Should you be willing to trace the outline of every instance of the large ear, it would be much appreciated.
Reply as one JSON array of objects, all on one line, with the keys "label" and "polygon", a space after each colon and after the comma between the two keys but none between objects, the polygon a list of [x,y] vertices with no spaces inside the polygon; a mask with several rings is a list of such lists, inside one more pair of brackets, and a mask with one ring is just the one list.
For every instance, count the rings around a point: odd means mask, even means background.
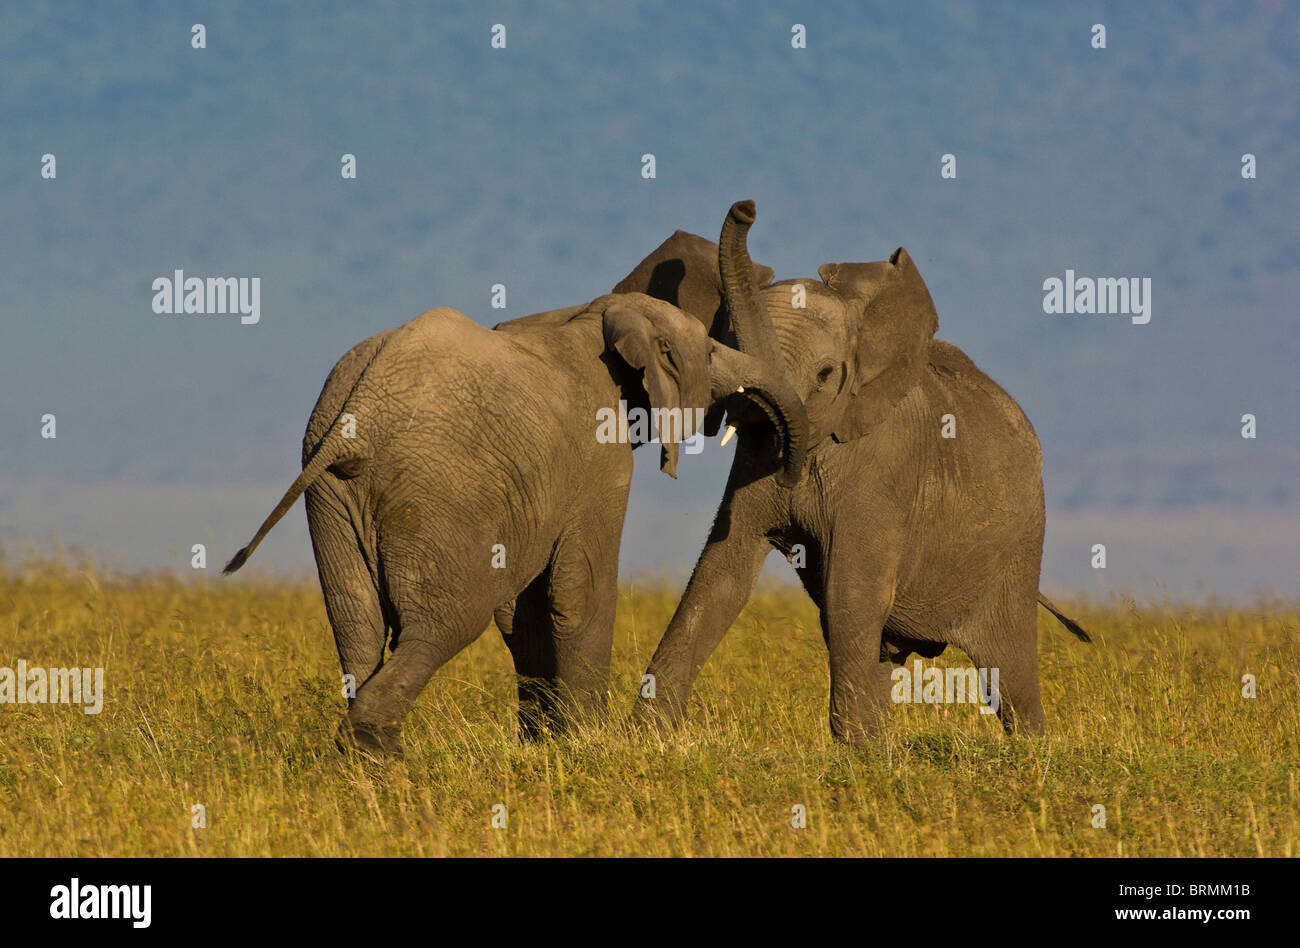
[{"label": "large ear", "polygon": [[827,264],[818,269],[824,282],[840,294],[856,322],[856,333],[851,334],[850,378],[830,434],[841,443],[862,436],[879,424],[887,412],[919,382],[928,359],[929,346],[938,328],[937,315],[930,293],[908,253],[900,246],[888,261],[862,264]]},{"label": "large ear", "polygon": [[614,302],[603,313],[603,327],[606,350],[616,353],[628,367],[641,372],[641,381],[658,424],[661,447],[661,470],[675,478],[679,442],[694,434],[701,420],[698,411],[709,402],[710,388],[707,341],[701,338],[696,346],[685,345],[686,340],[673,338],[635,306]]},{"label": "large ear", "polygon": [[[718,261],[718,244],[703,237],[678,230],[647,257],[613,289],[614,293],[639,292],[667,302],[683,310],[702,322],[712,338],[725,342],[729,327],[723,296]],[[771,268],[755,264],[754,269],[757,286],[762,287],[771,283],[775,275]]]}]

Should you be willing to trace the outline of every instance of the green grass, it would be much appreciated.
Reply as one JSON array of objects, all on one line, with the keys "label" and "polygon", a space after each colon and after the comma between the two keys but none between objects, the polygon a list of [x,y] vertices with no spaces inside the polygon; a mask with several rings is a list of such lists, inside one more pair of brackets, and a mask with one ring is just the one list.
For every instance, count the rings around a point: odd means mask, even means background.
[{"label": "green grass", "polygon": [[[509,655],[493,628],[435,676],[407,723],[407,760],[383,766],[339,755],[332,738],[343,708],[338,664],[317,586],[253,578],[185,583],[158,577],[110,577],[53,563],[0,567],[0,665],[105,666],[106,701],[97,717],[67,705],[0,705],[0,856],[430,855],[1292,856],[1300,842],[1300,604],[1141,608],[1130,602],[1068,604],[1096,641],[1080,644],[1040,609],[1041,670],[1050,737],[1039,740],[1004,737],[994,719],[969,706],[897,706],[890,733],[869,751],[850,751],[831,742],[826,719],[828,668],[814,609],[802,592],[780,588],[758,593],[700,676],[687,727],[668,739],[621,729],[643,670],[676,602],[676,590],[631,586],[620,599],[612,683],[615,726],[537,745],[521,745],[514,736],[514,684]],[[1258,677],[1258,698],[1242,698],[1240,678],[1248,672]],[[505,830],[489,825],[497,802],[508,806]],[[206,807],[207,828],[191,827],[193,804]],[[806,829],[791,827],[792,805],[806,807]],[[1106,829],[1091,826],[1093,804],[1106,806]],[[951,648],[937,664],[969,663]]]}]

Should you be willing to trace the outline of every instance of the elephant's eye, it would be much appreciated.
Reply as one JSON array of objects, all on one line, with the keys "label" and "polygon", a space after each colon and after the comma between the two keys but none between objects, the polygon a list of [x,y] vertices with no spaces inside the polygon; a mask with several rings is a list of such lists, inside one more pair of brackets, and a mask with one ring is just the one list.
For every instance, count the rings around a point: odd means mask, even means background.
[{"label": "elephant's eye", "polygon": [[659,351],[673,368],[678,368],[673,350],[669,342],[662,338],[658,338],[658,347]]},{"label": "elephant's eye", "polygon": [[819,387],[825,384],[831,377],[835,370],[834,364],[826,364],[817,373],[816,377],[817,383]]}]

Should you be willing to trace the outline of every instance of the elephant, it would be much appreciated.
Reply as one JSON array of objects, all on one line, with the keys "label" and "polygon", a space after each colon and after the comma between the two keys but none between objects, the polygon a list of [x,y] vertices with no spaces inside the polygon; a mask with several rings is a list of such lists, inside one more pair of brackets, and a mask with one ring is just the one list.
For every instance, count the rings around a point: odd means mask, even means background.
[{"label": "elephant", "polygon": [[[678,229],[612,288],[613,293],[643,293],[676,306],[708,327],[710,337],[734,349],[735,343],[724,298],[718,261],[718,243]],[[517,599],[501,604],[494,612],[495,622],[507,643],[545,640],[545,632],[531,631],[539,623],[544,630],[547,617],[547,604],[544,583],[539,581]],[[493,327],[497,331],[515,333],[549,328],[567,319],[565,310],[534,314],[502,322]],[[706,416],[703,431],[709,438],[717,434],[722,414],[722,402],[718,400]],[[770,267],[753,263],[754,278],[760,286],[774,281],[775,273]],[[521,708],[529,706],[522,691],[529,687],[521,677]],[[532,733],[531,719],[521,723],[527,733]],[[523,629],[528,634],[514,638]]]},{"label": "elephant", "polygon": [[849,744],[867,744],[879,735],[889,701],[892,669],[913,653],[931,658],[955,644],[980,667],[999,669],[998,715],[1007,731],[1044,732],[1038,675],[1035,603],[1041,603],[1081,640],[1089,635],[1038,592],[1045,519],[1039,439],[1018,404],[953,345],[935,338],[938,313],[914,262],[901,246],[886,261],[823,265],[819,277],[759,284],[748,255],[747,234],[756,217],[753,201],[733,204],[720,238],[719,267],[735,340],[740,350],[782,370],[806,409],[809,427],[806,477],[787,487],[774,476],[780,467],[774,428],[746,406],[727,400],[728,436],[738,431],[739,442],[714,523],[678,606],[649,664],[637,711],[640,720],[672,724],[681,721],[696,675],[746,603],[767,554],[775,547],[793,561],[803,586],[818,608],[830,666],[829,720],[833,737]]},{"label": "elephant", "polygon": [[428,310],[405,325],[365,339],[340,359],[327,379],[304,436],[302,472],[253,536],[224,569],[234,573],[304,491],[315,560],[343,671],[357,684],[337,739],[377,756],[402,754],[401,730],[409,709],[436,670],[483,632],[499,604],[526,600],[531,611],[505,636],[519,677],[520,723],[529,735],[604,714],[617,590],[617,564],[635,445],[599,436],[601,412],[654,413],[659,420],[662,470],[675,477],[679,443],[696,431],[705,410],[727,395],[753,400],[779,433],[790,473],[802,471],[806,424],[802,407],[781,372],[709,338],[702,322],[661,300],[631,290],[537,317],[518,331],[493,332],[448,307]]}]

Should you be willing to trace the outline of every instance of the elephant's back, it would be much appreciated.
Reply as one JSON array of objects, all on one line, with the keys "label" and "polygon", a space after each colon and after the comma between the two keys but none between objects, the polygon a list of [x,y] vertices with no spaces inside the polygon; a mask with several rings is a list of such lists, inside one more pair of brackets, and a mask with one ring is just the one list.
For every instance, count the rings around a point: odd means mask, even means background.
[{"label": "elephant's back", "polygon": [[[467,362],[466,356],[486,347],[483,338],[490,332],[454,309],[439,307],[422,313],[403,325],[377,333],[356,344],[338,360],[328,375],[313,410],[304,436],[302,455],[304,464],[348,403],[355,390],[371,408],[398,399],[401,393],[441,370],[445,373]],[[425,371],[413,371],[416,364],[422,364]]]},{"label": "elephant's back", "polygon": [[916,452],[921,461],[919,509],[927,511],[933,522],[964,526],[943,537],[932,532],[921,544],[943,552],[941,558],[958,553],[968,543],[974,543],[969,552],[974,556],[978,549],[1012,549],[1020,536],[1041,536],[1043,511],[1042,458],[1037,436],[1019,405],[957,347],[936,340],[931,348],[928,376],[916,414],[919,419]]},{"label": "elephant's back", "polygon": [[475,544],[485,537],[547,529],[543,521],[560,507],[561,497],[576,474],[574,458],[584,443],[573,429],[575,392],[559,382],[543,351],[530,344],[529,337],[491,331],[451,309],[427,311],[398,330],[371,364],[363,387],[373,396],[381,431],[370,468],[377,481],[379,514],[413,507],[423,519],[445,520],[448,529],[484,535],[465,539]]},{"label": "elephant's back", "polygon": [[387,346],[399,368],[410,367],[412,380],[436,387],[453,384],[460,375],[491,379],[496,370],[515,357],[515,346],[510,336],[486,328],[453,308],[440,307],[421,314],[397,330]]},{"label": "elephant's back", "polygon": [[1021,456],[1032,460],[1035,474],[1041,472],[1041,456],[1038,439],[1031,423],[1018,403],[999,385],[979,368],[962,350],[948,342],[936,339],[932,341],[929,357],[930,384],[939,394],[938,402],[945,400],[955,407],[960,405],[972,412],[980,427],[977,433],[996,439]]},{"label": "elephant's back", "polygon": [[[342,413],[349,413],[356,459],[350,470],[392,473],[393,468],[407,469],[413,475],[422,474],[421,466],[433,459],[465,470],[490,466],[504,452],[524,455],[523,464],[551,462],[544,434],[558,430],[556,414],[564,410],[565,391],[539,380],[548,371],[543,359],[507,334],[491,331],[453,309],[443,307],[426,311],[399,327],[376,334],[353,347],[338,362],[328,376],[308,424],[303,445],[304,463]],[[528,452],[511,444],[521,430],[536,433]],[[425,484],[454,491],[459,484]]]},{"label": "elephant's back", "polygon": [[442,308],[426,312],[399,329],[387,348],[393,351],[393,367],[403,378],[389,387],[396,392],[410,385],[410,406],[438,422],[445,435],[463,445],[506,438],[520,426],[535,430],[554,430],[568,410],[570,393],[556,383],[554,368],[548,364],[548,353],[531,343],[530,334],[518,334],[491,330],[450,309]]}]

